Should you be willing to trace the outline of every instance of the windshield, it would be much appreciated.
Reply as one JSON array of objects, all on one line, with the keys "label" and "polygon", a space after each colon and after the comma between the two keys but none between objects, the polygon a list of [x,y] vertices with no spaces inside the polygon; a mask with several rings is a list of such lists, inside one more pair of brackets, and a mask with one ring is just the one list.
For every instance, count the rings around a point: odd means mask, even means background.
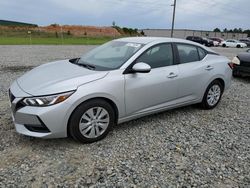
[{"label": "windshield", "polygon": [[95,70],[113,70],[118,68],[122,65],[144,45],[137,43],[136,43],[117,41],[112,41],[94,49],[82,56],[78,62],[78,64],[82,64],[82,65],[86,64],[95,67]]}]

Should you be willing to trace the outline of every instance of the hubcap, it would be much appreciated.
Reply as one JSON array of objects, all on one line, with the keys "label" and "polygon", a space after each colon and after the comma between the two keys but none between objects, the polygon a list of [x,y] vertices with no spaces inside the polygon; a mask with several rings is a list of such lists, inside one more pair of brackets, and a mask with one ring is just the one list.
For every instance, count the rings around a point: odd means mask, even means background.
[{"label": "hubcap", "polygon": [[100,136],[104,133],[108,126],[110,121],[109,113],[103,108],[101,107],[93,107],[86,111],[82,116],[79,123],[79,128],[81,133],[84,137],[91,138],[96,138]]},{"label": "hubcap", "polygon": [[209,89],[207,97],[207,103],[211,106],[213,106],[217,104],[220,98],[221,92],[221,90],[219,86],[218,85],[214,85]]}]

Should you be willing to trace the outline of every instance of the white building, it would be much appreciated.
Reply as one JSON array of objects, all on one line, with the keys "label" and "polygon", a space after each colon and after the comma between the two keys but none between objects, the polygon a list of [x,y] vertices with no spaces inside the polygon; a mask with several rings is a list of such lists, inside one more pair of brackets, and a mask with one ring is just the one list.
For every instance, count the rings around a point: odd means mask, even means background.
[{"label": "white building", "polygon": [[[207,31],[195,30],[179,29],[175,29],[174,32],[174,37],[176,38],[180,38],[184,39],[188,36],[195,36],[208,37],[206,38],[213,37],[217,37],[225,39],[236,39],[247,38],[247,34],[243,33],[231,33],[219,32]],[[170,37],[171,35],[171,29],[144,29],[140,31],[143,31],[146,36],[165,37]]]}]

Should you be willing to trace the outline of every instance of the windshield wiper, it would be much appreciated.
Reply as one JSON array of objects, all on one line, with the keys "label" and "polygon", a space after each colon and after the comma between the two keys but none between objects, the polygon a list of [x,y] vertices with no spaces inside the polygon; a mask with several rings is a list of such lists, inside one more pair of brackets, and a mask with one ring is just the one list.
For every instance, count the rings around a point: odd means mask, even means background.
[{"label": "windshield wiper", "polygon": [[91,70],[95,70],[96,67],[93,65],[85,63],[76,63],[77,65],[82,66],[86,68]]},{"label": "windshield wiper", "polygon": [[79,62],[80,58],[77,58],[69,60],[70,62],[79,66],[81,66],[91,70],[95,70],[96,67],[95,66],[84,62],[80,63]]}]

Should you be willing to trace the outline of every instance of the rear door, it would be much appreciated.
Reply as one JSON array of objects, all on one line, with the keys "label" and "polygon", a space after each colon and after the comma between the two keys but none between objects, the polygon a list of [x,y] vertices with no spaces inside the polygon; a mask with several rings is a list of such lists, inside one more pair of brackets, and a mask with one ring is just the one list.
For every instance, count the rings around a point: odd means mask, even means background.
[{"label": "rear door", "polygon": [[204,90],[204,84],[209,80],[211,76],[210,72],[211,70],[212,72],[213,68],[210,64],[209,66],[204,59],[206,55],[206,51],[201,48],[194,45],[186,44],[176,44],[176,49],[179,55],[179,63],[178,67],[179,71],[179,84],[180,88],[179,92],[180,98],[180,102],[194,101],[199,99],[203,94],[202,93]]}]

